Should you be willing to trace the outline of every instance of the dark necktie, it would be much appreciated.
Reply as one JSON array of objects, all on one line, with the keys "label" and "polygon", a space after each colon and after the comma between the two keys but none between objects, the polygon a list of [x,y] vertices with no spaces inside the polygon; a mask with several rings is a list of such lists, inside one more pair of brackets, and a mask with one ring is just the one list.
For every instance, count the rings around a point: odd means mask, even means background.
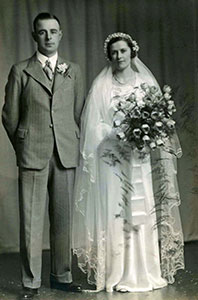
[{"label": "dark necktie", "polygon": [[52,63],[48,60],[46,60],[45,65],[43,69],[45,72],[49,80],[52,81],[53,79],[53,72],[51,64]]}]

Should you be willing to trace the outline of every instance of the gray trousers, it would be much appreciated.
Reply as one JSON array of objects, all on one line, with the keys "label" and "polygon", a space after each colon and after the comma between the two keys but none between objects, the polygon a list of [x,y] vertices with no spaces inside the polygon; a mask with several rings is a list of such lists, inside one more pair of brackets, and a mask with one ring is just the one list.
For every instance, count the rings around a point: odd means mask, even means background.
[{"label": "gray trousers", "polygon": [[23,286],[33,288],[39,288],[41,284],[42,249],[44,221],[47,198],[47,191],[49,196],[49,209],[50,231],[51,268],[51,279],[60,282],[72,282],[71,265],[71,223],[72,197],[74,181],[75,168],[65,169],[61,164],[57,152],[54,151],[52,158],[44,169],[40,170],[35,170],[19,168],[19,197],[20,219],[20,248],[22,271],[22,280]]}]

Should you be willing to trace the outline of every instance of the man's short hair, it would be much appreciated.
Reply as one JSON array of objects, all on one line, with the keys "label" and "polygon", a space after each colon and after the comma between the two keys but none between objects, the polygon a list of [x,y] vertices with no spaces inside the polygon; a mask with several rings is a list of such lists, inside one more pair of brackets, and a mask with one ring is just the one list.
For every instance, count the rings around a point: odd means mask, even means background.
[{"label": "man's short hair", "polygon": [[58,22],[58,23],[61,28],[61,24],[59,20],[56,16],[51,14],[47,12],[41,12],[43,13],[39,13],[35,18],[33,22],[33,28],[35,33],[36,31],[36,27],[37,23],[39,20],[54,19]]}]

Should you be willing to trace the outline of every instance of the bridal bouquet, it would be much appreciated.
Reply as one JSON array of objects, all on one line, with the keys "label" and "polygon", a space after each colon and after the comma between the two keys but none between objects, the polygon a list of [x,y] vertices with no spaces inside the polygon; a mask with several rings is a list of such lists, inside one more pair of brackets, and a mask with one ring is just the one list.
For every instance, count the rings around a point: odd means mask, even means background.
[{"label": "bridal bouquet", "polygon": [[116,136],[122,141],[130,145],[131,149],[136,150],[143,157],[152,150],[153,150],[164,145],[167,138],[169,138],[174,132],[175,126],[175,122],[171,117],[176,110],[174,102],[171,96],[171,88],[167,85],[164,86],[162,92],[156,86],[150,86],[146,83],[142,83],[139,87],[136,87],[132,93],[126,98],[118,96],[115,99],[113,125]]}]

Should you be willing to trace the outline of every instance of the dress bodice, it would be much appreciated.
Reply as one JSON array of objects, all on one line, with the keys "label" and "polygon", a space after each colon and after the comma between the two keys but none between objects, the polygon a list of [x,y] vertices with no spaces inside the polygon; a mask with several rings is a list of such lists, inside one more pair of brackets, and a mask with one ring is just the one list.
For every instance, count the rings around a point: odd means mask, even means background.
[{"label": "dress bodice", "polygon": [[140,102],[142,97],[140,89],[137,93],[137,89],[143,81],[139,78],[138,78],[136,74],[136,78],[134,83],[133,81],[133,84],[129,83],[125,84],[119,84],[113,80],[112,81],[111,99],[110,100],[109,108],[110,118],[112,122],[113,117],[116,107],[117,103],[121,100],[127,100],[132,93],[135,92],[137,97],[136,100]]}]

